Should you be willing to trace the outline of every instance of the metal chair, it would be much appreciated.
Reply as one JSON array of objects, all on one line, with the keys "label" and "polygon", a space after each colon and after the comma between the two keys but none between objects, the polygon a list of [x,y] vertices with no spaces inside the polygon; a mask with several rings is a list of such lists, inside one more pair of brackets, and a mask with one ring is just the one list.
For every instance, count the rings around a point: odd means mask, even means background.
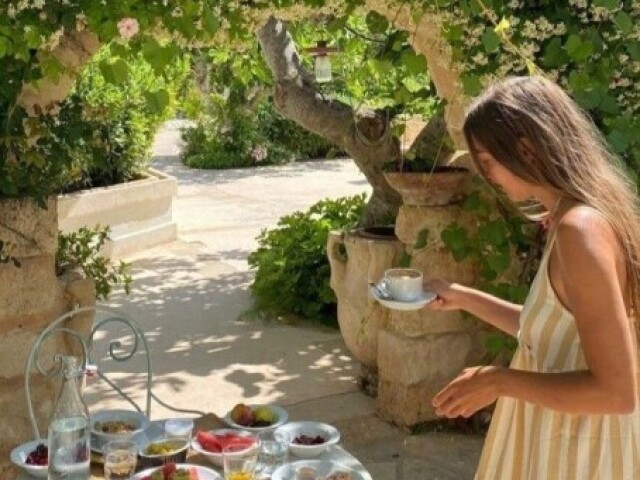
[{"label": "metal chair", "polygon": [[[151,359],[145,334],[131,317],[117,309],[102,306],[98,307],[84,307],[75,309],[59,317],[49,324],[37,338],[30,350],[25,369],[24,385],[30,422],[36,439],[41,439],[35,416],[30,386],[30,373],[35,366],[36,371],[47,377],[51,377],[61,375],[61,353],[56,353],[53,358],[54,366],[48,370],[44,369],[40,362],[40,350],[45,340],[58,334],[64,334],[78,342],[82,353],[82,369],[86,371],[88,365],[93,365],[95,360],[93,356],[96,343],[96,333],[103,330],[106,325],[114,323],[124,325],[133,337],[133,345],[125,348],[118,339],[109,341],[108,348],[109,357],[117,362],[128,362],[139,350],[143,353],[146,361],[145,384],[145,408],[144,413],[150,419],[152,400],[172,411],[195,414],[201,416],[206,413],[200,411],[175,408],[164,402],[153,393],[152,388],[153,372]],[[87,337],[83,337],[80,333],[64,325],[65,322],[80,314],[93,314],[95,317],[93,325]],[[142,412],[140,406],[128,395],[103,373],[98,370],[96,374],[121,396],[131,404],[137,411]]]}]

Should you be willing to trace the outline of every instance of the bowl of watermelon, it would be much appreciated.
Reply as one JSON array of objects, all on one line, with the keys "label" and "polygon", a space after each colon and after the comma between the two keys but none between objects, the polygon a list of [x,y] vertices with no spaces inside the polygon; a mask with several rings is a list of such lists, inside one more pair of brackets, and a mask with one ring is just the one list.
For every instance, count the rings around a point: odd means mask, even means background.
[{"label": "bowl of watermelon", "polygon": [[[210,431],[199,431],[191,443],[191,449],[204,456],[208,461],[217,466],[222,466],[223,462],[222,449],[229,445],[245,446],[247,450],[259,448],[259,439],[254,433],[233,429],[218,429]],[[242,450],[239,454],[245,453]]]}]

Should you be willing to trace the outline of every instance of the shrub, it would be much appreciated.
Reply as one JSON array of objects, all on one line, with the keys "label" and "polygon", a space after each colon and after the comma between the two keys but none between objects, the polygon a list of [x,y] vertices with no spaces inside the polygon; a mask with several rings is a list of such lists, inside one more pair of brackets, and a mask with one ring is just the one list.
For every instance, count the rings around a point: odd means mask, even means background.
[{"label": "shrub", "polygon": [[326,245],[329,231],[336,229],[348,229],[355,226],[363,210],[365,203],[365,195],[346,197],[335,200],[323,200],[315,204],[306,212],[299,211],[281,218],[276,229],[262,231],[258,238],[259,248],[249,255],[249,265],[257,270],[252,288],[254,293],[257,309],[276,314],[294,314],[337,326],[336,317],[336,298],[329,285],[330,275],[330,268],[326,253]]},{"label": "shrub", "polygon": [[132,279],[130,275],[130,264],[121,261],[117,264],[112,264],[108,258],[103,257],[100,253],[105,241],[109,239],[109,227],[96,226],[95,228],[81,227],[78,231],[65,234],[60,232],[58,236],[58,242],[56,254],[56,274],[60,275],[68,271],[81,271],[84,276],[93,280],[95,284],[97,300],[107,300],[115,286],[120,285],[124,288],[126,294],[130,293]]},{"label": "shrub", "polygon": [[148,165],[154,134],[161,123],[173,114],[176,98],[188,72],[188,59],[183,57],[160,73],[156,73],[150,64],[140,54],[127,56],[128,70],[126,81],[115,84],[111,82],[109,76],[114,75],[110,48],[103,48],[83,71],[70,95],[63,103],[57,123],[53,128],[55,135],[54,140],[70,158],[70,166],[66,174],[66,181],[59,188],[63,191],[71,191],[90,187],[110,185],[138,178]]},{"label": "shrub", "polygon": [[269,100],[261,101],[255,109],[241,106],[222,97],[214,97],[205,115],[200,117],[195,127],[185,130],[183,136],[186,146],[183,155],[183,162],[189,167],[216,169],[252,167],[262,165],[276,165],[299,159],[315,158],[333,155],[331,144],[322,138],[309,132],[294,122],[283,118],[276,111]]}]

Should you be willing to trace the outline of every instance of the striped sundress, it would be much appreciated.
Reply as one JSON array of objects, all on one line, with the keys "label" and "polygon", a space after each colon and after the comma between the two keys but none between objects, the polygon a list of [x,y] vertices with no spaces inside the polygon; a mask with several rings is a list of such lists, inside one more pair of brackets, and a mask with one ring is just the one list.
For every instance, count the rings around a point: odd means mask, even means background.
[{"label": "striped sundress", "polygon": [[[573,415],[559,412],[517,399],[503,397],[498,400],[476,474],[476,480],[589,480],[593,479],[610,480],[640,479],[640,408],[627,415]],[[558,299],[549,281],[548,262],[555,234],[551,236],[541,260],[540,266],[520,315],[520,331],[518,337],[518,346],[511,363],[511,368],[537,372],[559,372],[585,370],[586,364],[573,316]],[[638,352],[638,340],[635,327],[632,323],[635,351]]]}]

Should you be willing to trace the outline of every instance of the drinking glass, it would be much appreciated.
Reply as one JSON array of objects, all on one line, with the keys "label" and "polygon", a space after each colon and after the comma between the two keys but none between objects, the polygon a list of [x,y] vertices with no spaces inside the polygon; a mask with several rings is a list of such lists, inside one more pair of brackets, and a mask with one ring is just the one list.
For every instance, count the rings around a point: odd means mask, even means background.
[{"label": "drinking glass", "polygon": [[134,474],[136,466],[137,454],[137,446],[133,441],[127,440],[116,440],[106,444],[103,450],[104,458],[104,468],[105,480],[129,480]]},{"label": "drinking glass", "polygon": [[224,476],[225,480],[255,480],[257,466],[260,447],[259,441],[254,444],[249,446],[243,445],[229,445],[224,447],[222,451],[223,459]]},{"label": "drinking glass", "polygon": [[280,432],[268,431],[259,433],[260,446],[259,457],[259,464],[260,474],[269,478],[277,468],[287,462],[288,452],[288,447],[290,439],[286,433]]},{"label": "drinking glass", "polygon": [[193,420],[189,419],[170,419],[165,421],[165,433],[167,438],[185,438],[189,440],[191,439],[194,426]]}]

